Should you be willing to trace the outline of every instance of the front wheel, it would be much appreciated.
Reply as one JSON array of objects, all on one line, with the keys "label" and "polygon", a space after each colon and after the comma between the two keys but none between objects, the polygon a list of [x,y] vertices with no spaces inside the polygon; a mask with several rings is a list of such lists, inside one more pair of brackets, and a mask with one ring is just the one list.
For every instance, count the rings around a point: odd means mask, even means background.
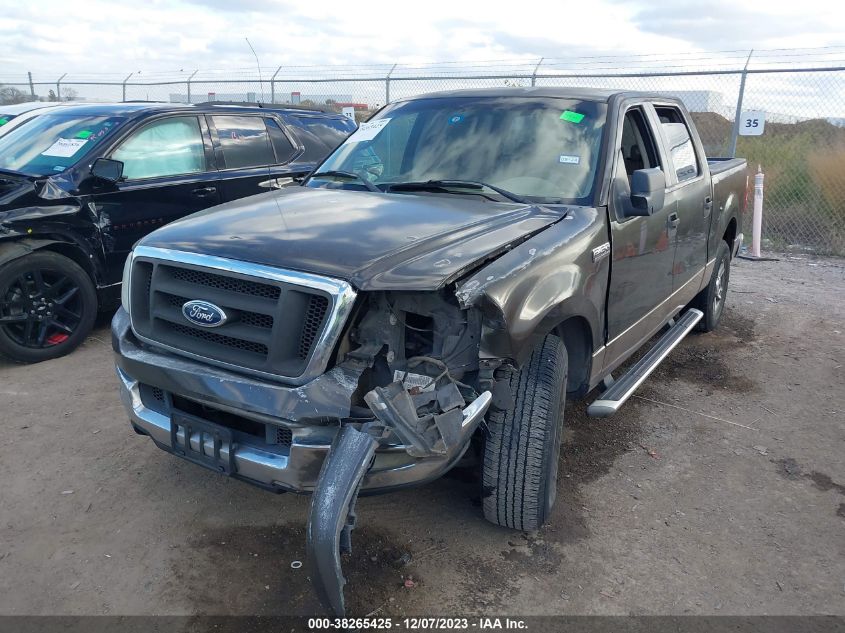
[{"label": "front wheel", "polygon": [[0,268],[0,353],[18,362],[33,363],[65,355],[81,344],[92,329],[98,308],[96,290],[89,276],[78,264],[66,257],[49,251],[41,251],[13,260]]},{"label": "front wheel", "polygon": [[714,267],[708,286],[701,291],[691,303],[690,307],[696,308],[702,311],[704,316],[698,323],[697,330],[704,332],[709,332],[717,328],[723,313],[726,300],[730,275],[730,265],[731,261],[729,248],[726,242],[721,241],[717,250]]},{"label": "front wheel", "polygon": [[491,410],[487,418],[488,433],[485,437],[482,472],[484,517],[493,523],[518,530],[533,531],[539,529],[549,516],[556,498],[558,467],[564,412],[567,371],[567,355],[562,339],[553,335],[548,335],[533,352],[528,362],[518,371],[513,372],[510,378],[510,385],[514,398],[514,405],[510,411]]}]

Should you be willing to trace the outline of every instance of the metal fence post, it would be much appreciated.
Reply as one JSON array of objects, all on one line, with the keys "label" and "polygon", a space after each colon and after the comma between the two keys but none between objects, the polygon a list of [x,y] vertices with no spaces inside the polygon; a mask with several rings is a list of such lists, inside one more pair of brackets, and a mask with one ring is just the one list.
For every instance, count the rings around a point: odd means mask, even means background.
[{"label": "metal fence post", "polygon": [[56,93],[57,101],[61,101],[61,96],[60,87],[62,79],[68,74],[66,73],[65,73],[57,80],[56,85],[57,91]]},{"label": "metal fence post", "polygon": [[279,66],[273,75],[270,81],[271,85],[271,104],[275,104],[275,79],[277,75],[280,71],[283,66]]},{"label": "metal fence post", "polygon": [[28,72],[28,78],[30,89],[30,93],[34,101],[36,96],[35,93],[33,81],[32,74],[31,72]]},{"label": "metal fence post", "polygon": [[191,74],[187,80],[187,101],[189,105],[191,102],[191,81],[198,71],[198,69]]},{"label": "metal fence post", "polygon": [[135,73],[133,72],[132,72],[123,80],[122,85],[122,101],[126,103],[126,86],[127,82],[131,77]]},{"label": "metal fence post", "polygon": [[732,130],[729,153],[730,157],[735,157],[739,129],[742,109],[745,85],[749,63],[754,51],[755,50],[751,49],[742,72],[734,123]]},{"label": "metal fence post", "polygon": [[536,65],[533,71],[531,79],[531,86],[535,88],[536,82],[536,78],[539,67],[540,67],[544,60],[544,56],[543,58],[542,56]]},{"label": "metal fence post", "polygon": [[389,104],[390,100],[390,80],[391,76],[398,64],[394,64],[385,79],[385,105]]}]

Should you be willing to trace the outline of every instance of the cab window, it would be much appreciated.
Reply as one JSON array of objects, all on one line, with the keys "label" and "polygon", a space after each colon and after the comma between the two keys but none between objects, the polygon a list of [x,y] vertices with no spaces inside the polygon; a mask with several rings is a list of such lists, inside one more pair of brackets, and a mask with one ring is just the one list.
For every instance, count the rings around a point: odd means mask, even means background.
[{"label": "cab window", "polygon": [[661,168],[652,133],[640,108],[632,108],[626,112],[623,123],[620,150],[629,182],[634,171],[655,167]]},{"label": "cab window", "polygon": [[694,147],[689,130],[678,108],[655,106],[655,111],[660,121],[662,130],[670,153],[670,158],[679,183],[696,178],[700,171]]},{"label": "cab window", "polygon": [[124,165],[123,174],[128,180],[189,174],[202,172],[207,170],[203,141],[197,117],[173,117],[150,123],[134,133],[121,144],[112,154],[111,159],[122,161]]}]

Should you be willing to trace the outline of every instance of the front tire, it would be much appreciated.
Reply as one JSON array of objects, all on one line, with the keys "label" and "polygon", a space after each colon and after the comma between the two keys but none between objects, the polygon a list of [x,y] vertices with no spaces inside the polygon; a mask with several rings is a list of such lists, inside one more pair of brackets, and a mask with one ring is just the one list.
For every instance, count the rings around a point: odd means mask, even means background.
[{"label": "front tire", "polygon": [[531,531],[539,529],[549,516],[556,497],[558,466],[563,423],[567,372],[567,354],[562,340],[554,335],[547,335],[524,366],[511,374],[510,383],[515,405],[509,411],[491,410],[486,421],[489,432],[485,438],[482,473],[484,517],[493,523],[518,530]]},{"label": "front tire", "polygon": [[0,353],[18,362],[32,363],[59,357],[70,352],[83,342],[93,328],[98,308],[96,291],[93,282],[86,272],[72,260],[57,253],[42,250],[14,260],[0,267]]},{"label": "front tire", "polygon": [[717,328],[723,313],[726,300],[730,275],[730,265],[731,261],[729,248],[725,241],[721,241],[717,250],[713,272],[708,286],[698,294],[689,307],[697,308],[702,311],[704,316],[697,325],[697,329],[702,332],[710,332]]}]

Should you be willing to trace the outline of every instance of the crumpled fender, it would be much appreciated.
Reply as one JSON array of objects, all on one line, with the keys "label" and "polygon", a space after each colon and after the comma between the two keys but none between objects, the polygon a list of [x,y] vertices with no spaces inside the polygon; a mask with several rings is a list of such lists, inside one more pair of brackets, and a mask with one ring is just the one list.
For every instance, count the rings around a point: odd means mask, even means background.
[{"label": "crumpled fender", "polygon": [[610,260],[606,257],[593,261],[593,249],[607,242],[606,224],[599,215],[605,210],[586,207],[572,207],[563,220],[514,248],[458,284],[455,294],[462,307],[477,306],[489,317],[482,338],[481,351],[489,357],[512,358],[521,363],[530,353],[536,338],[544,336],[569,317],[578,316],[585,318],[591,326],[594,345],[601,345],[604,304]]}]

